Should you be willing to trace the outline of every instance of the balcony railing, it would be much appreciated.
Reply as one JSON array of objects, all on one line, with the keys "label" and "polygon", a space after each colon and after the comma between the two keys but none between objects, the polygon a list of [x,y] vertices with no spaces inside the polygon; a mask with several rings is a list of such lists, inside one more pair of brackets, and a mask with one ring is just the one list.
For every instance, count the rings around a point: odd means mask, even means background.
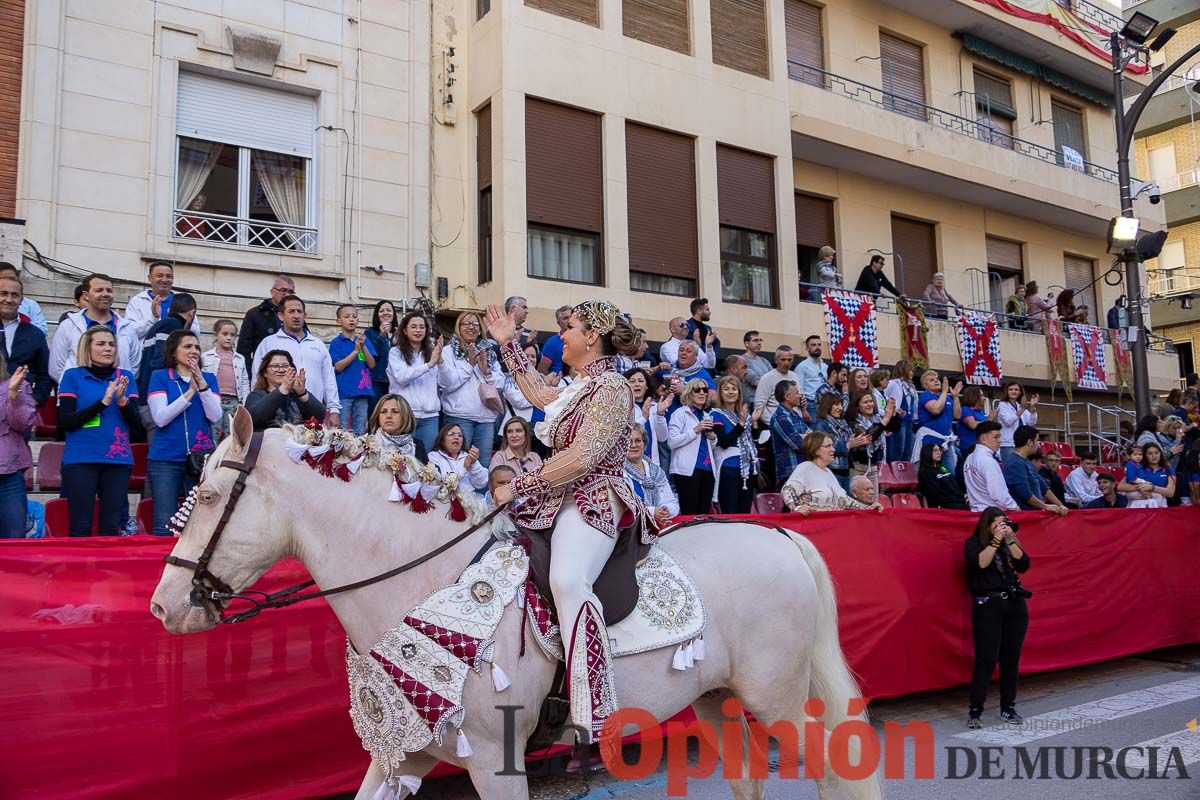
[{"label": "balcony railing", "polygon": [[[794,61],[788,60],[789,78],[874,107],[922,120],[929,124],[957,134],[982,141],[1052,165],[1074,169],[1064,158],[1063,154],[1050,147],[1018,138],[978,120],[965,117],[924,104],[858,81]],[[1077,170],[1094,178],[1113,184],[1117,183],[1116,171],[1082,160]]]},{"label": "balcony railing", "polygon": [[[1181,73],[1170,75],[1156,90],[1153,97],[1182,87],[1192,82],[1200,81],[1200,64],[1196,64]],[[1134,94],[1126,97],[1124,105],[1127,110],[1136,102],[1138,95]]]},{"label": "balcony railing", "polygon": [[318,233],[315,227],[295,226],[277,222],[239,218],[202,212],[176,209],[173,213],[173,240],[196,243],[200,242],[250,248],[311,254],[317,253]]},{"label": "balcony railing", "polygon": [[1059,4],[1073,11],[1080,19],[1091,23],[1106,32],[1120,31],[1124,25],[1124,20],[1113,12],[1085,0],[1057,0]]},{"label": "balcony railing", "polygon": [[1200,183],[1200,169],[1194,169],[1156,180],[1160,189],[1164,192],[1170,192],[1189,187]]},{"label": "balcony railing", "polygon": [[1186,268],[1157,270],[1149,275],[1149,291],[1152,297],[1163,297],[1188,292],[1195,292],[1200,291],[1200,276],[1189,274]]}]

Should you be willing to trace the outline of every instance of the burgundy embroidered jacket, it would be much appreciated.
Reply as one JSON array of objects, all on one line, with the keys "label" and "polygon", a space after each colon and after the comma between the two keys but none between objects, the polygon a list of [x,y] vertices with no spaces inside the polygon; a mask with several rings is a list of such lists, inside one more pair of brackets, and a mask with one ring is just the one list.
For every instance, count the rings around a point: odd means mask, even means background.
[{"label": "burgundy embroidered jacket", "polygon": [[522,391],[530,401],[547,412],[540,437],[552,447],[553,455],[539,468],[518,477],[510,485],[514,498],[522,500],[511,513],[515,524],[534,530],[551,529],[568,489],[572,491],[577,506],[588,524],[609,536],[617,536],[619,522],[609,496],[616,496],[633,515],[631,522],[640,526],[644,543],[656,538],[656,528],[643,503],[624,481],[623,468],[629,446],[633,399],[628,383],[616,370],[614,357],[599,358],[587,366],[579,379],[561,392],[546,387],[541,375],[514,342],[502,347],[501,356]]}]

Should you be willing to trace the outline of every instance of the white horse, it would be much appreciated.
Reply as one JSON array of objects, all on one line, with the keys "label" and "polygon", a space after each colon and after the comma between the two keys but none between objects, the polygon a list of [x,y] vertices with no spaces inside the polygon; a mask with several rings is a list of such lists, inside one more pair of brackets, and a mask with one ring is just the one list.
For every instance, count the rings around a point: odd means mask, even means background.
[{"label": "white horse", "polygon": [[[619,706],[642,708],[663,721],[689,706],[721,735],[738,728],[722,712],[721,703],[732,695],[763,724],[790,723],[803,737],[807,698],[824,701],[825,741],[836,724],[863,716],[847,714],[850,701],[860,695],[840,650],[833,585],[824,562],[808,539],[750,524],[700,524],[663,537],[659,544],[682,564],[700,588],[707,609],[706,658],[689,671],[672,670],[672,648],[621,657],[614,664]],[[361,580],[424,555],[465,530],[465,524],[450,521],[441,507],[418,517],[403,504],[388,502],[391,476],[385,469],[364,469],[349,483],[326,477],[287,456],[284,445],[289,431],[267,431],[257,463],[210,563],[210,571],[238,591],[250,586],[278,560],[292,555],[304,563],[318,587],[327,588]],[[556,666],[533,642],[519,657],[524,612],[512,603],[495,633],[496,660],[508,669],[513,685],[499,697],[486,677],[469,677],[463,692],[464,727],[475,752],[468,758],[457,757],[453,736],[407,758],[403,771],[423,778],[440,760],[465,768],[480,796],[489,800],[527,800],[526,777],[500,774],[504,763],[503,718],[496,705],[521,706],[515,718],[517,758],[536,725],[540,707],[551,686]],[[453,548],[400,577],[330,597],[328,602],[359,652],[364,652],[430,593],[453,583],[491,534],[483,528]],[[190,518],[172,553],[194,562],[207,544],[225,508],[238,471],[221,465],[223,460],[241,461],[253,433],[248,413],[237,410],[230,434],[209,459]],[[171,633],[194,633],[218,624],[211,610],[190,604],[192,570],[167,565],[152,598],[151,611]],[[818,787],[822,800],[866,800],[883,796],[877,776],[855,781],[838,779],[828,765]],[[735,799],[762,798],[764,781],[751,779],[743,758],[743,779],[730,782]],[[373,762],[356,798],[370,800],[385,779]],[[740,729],[744,754],[755,745],[743,719]],[[710,741],[722,754],[722,742]]]}]

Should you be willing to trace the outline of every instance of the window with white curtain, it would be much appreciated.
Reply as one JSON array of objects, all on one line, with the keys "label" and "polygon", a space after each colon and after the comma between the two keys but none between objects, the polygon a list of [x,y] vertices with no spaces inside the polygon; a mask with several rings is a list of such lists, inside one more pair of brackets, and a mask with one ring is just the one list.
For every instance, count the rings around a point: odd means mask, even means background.
[{"label": "window with white curtain", "polygon": [[548,227],[530,224],[528,230],[528,257],[527,272],[529,276],[576,283],[594,284],[598,282],[599,238],[597,234]]},{"label": "window with white curtain", "polygon": [[771,234],[721,225],[720,229],[722,301],[768,307],[775,307],[774,294],[773,247]]}]

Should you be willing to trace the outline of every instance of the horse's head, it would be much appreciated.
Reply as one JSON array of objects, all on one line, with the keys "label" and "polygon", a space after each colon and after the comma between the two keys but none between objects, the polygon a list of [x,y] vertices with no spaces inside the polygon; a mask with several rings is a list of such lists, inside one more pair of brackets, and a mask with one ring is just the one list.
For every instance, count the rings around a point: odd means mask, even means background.
[{"label": "horse's head", "polygon": [[[279,515],[280,503],[271,495],[272,469],[267,463],[272,436],[264,437],[256,468],[245,476],[245,484],[207,565],[208,572],[236,592],[250,585],[286,553],[286,525]],[[209,459],[194,495],[194,503],[171,556],[182,561],[197,562],[212,538],[230,502],[234,487],[242,473],[226,464],[244,463],[251,451],[253,428],[249,412],[239,407],[233,417],[231,434],[216,449]],[[163,622],[165,628],[172,633],[194,633],[214,627],[219,621],[214,603],[200,600],[201,592],[193,593],[194,569],[168,563],[151,600],[151,613]]]}]

